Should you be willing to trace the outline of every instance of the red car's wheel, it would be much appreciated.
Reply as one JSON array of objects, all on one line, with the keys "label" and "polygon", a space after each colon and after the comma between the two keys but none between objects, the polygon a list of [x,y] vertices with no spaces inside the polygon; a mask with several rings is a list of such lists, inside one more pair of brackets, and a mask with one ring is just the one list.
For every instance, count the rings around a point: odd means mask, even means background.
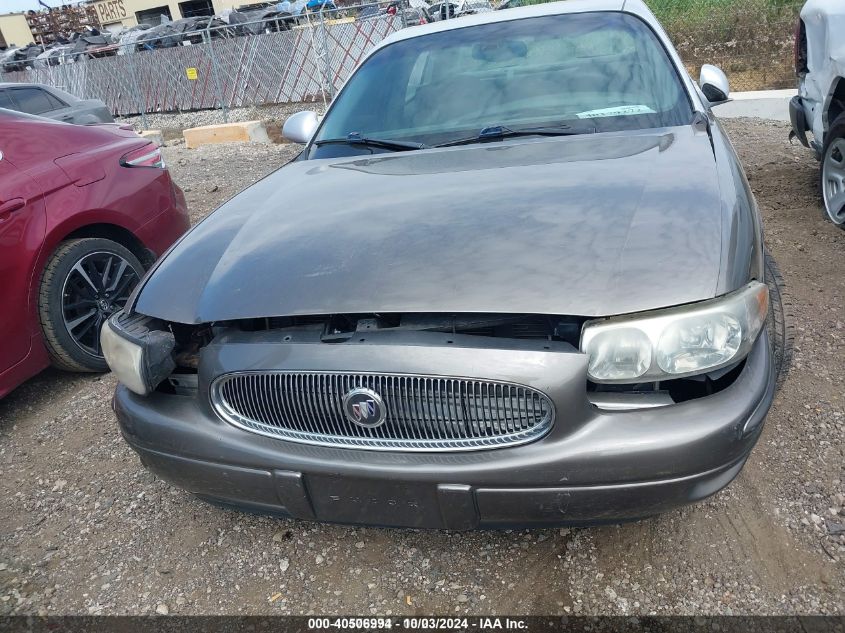
[{"label": "red car's wheel", "polygon": [[111,240],[100,238],[83,238],[66,241],[59,246],[49,260],[42,275],[39,298],[39,312],[45,343],[55,366],[63,370],[98,372],[109,371],[102,353],[99,336],[101,326],[108,317],[123,306],[143,273],[142,263],[127,248]]}]

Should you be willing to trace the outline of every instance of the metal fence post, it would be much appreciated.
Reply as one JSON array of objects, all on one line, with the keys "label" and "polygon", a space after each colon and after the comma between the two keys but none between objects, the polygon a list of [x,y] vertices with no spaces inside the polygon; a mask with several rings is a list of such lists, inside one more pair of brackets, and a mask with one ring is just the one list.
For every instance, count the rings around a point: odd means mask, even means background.
[{"label": "metal fence post", "polygon": [[328,92],[328,101],[333,98],[334,87],[331,79],[330,56],[327,27],[325,22],[324,11],[324,6],[321,6],[319,13],[320,17],[320,21],[322,44],[323,71],[325,85]]},{"label": "metal fence post", "polygon": [[314,70],[319,77],[319,82],[322,94],[324,106],[324,113],[327,109],[327,97],[326,74],[320,69],[321,56],[318,50],[315,35],[316,25],[311,18],[311,12],[306,8],[304,11],[307,24],[307,28],[310,38],[311,50],[314,56]]},{"label": "metal fence post", "polygon": [[210,33],[211,20],[210,19],[203,34],[211,60],[212,72],[212,76],[215,86],[215,90],[217,94],[218,101],[222,110],[224,123],[228,123],[228,110],[225,103],[225,100],[221,85],[217,60],[212,43],[212,39]]},{"label": "metal fence post", "polygon": [[124,51],[124,55],[128,57],[130,69],[130,73],[135,94],[137,106],[140,112],[143,129],[148,131],[149,127],[145,109],[146,111],[145,105],[142,99],[142,95],[138,81],[137,73],[135,65],[134,55],[137,51],[130,52]]},{"label": "metal fence post", "polygon": [[329,102],[334,98],[334,80],[332,77],[332,51],[329,44],[329,27],[326,23],[326,17],[324,12],[325,4],[320,9],[320,26],[323,33],[323,71],[326,75],[326,85],[329,90]]},{"label": "metal fence post", "polygon": [[408,27],[409,25],[407,21],[407,11],[410,6],[410,2],[407,0],[402,0],[399,5],[398,12],[399,10],[401,27],[403,29]]}]

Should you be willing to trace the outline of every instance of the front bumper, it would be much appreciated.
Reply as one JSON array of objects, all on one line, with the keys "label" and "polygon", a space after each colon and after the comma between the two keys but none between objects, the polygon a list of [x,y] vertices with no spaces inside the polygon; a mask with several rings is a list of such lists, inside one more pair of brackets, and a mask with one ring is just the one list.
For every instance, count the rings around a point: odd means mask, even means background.
[{"label": "front bumper", "polygon": [[807,123],[804,109],[801,97],[797,95],[792,97],[789,103],[789,112],[792,131],[790,137],[797,138],[802,145],[809,148],[810,146],[807,136],[807,131],[810,129]]},{"label": "front bumper", "polygon": [[[739,473],[761,431],[763,421],[773,399],[775,381],[766,331],[762,332],[738,377],[728,388],[710,396],[660,408],[610,412],[573,403],[546,437],[524,446],[467,453],[401,453],[309,446],[252,434],[225,423],[210,411],[202,398],[155,393],[141,398],[119,385],[113,403],[123,435],[150,471],[210,501],[303,519],[355,524],[456,529],[550,525],[575,525],[635,519],[655,514],[708,497],[727,485]],[[585,385],[584,369],[580,364],[567,380],[572,391]],[[416,352],[407,347],[405,357]]]}]

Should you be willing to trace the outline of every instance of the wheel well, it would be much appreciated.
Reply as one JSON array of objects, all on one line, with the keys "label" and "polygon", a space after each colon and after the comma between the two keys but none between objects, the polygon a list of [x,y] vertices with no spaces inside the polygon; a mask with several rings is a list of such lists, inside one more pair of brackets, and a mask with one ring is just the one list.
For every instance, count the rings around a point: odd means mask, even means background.
[{"label": "wheel well", "polygon": [[832,94],[827,113],[827,130],[831,127],[836,119],[845,109],[845,78],[839,78]]},{"label": "wheel well", "polygon": [[155,254],[145,247],[141,241],[130,231],[121,227],[110,224],[92,224],[75,230],[64,238],[64,240],[91,237],[109,239],[118,243],[129,249],[140,261],[145,269],[150,267],[155,260]]}]

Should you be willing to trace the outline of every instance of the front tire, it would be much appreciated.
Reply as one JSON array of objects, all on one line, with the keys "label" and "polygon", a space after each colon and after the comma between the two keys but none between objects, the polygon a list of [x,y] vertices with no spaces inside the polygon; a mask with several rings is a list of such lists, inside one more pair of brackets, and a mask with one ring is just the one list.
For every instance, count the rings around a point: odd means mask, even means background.
[{"label": "front tire", "polygon": [[784,294],[785,284],[777,264],[767,250],[764,255],[765,259],[765,278],[769,291],[769,310],[766,324],[768,331],[772,352],[777,388],[781,387],[790,369],[793,353],[794,332],[792,321],[791,306]]},{"label": "front tire", "polygon": [[84,238],[65,241],[56,250],[47,263],[42,275],[38,300],[39,315],[45,344],[55,367],[68,371],[85,372],[108,372],[108,366],[103,356],[99,338],[100,329],[104,321],[112,314],[123,307],[143,274],[143,266],[135,255],[119,243],[104,238]]},{"label": "front tire", "polygon": [[824,203],[826,217],[840,228],[845,229],[845,112],[835,119],[826,135],[822,153],[820,175],[820,186]]}]

